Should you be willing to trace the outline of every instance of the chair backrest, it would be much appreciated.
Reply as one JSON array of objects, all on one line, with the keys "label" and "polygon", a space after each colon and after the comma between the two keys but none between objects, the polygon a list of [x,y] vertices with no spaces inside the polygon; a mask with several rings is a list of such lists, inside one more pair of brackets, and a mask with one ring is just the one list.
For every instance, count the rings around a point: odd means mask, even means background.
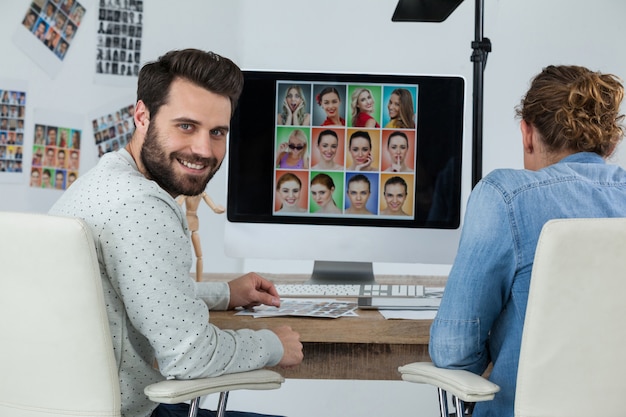
[{"label": "chair backrest", "polygon": [[0,385],[0,415],[15,417],[120,416],[120,390],[94,243],[88,228],[81,220],[38,214],[0,212],[0,371],[2,378]]},{"label": "chair backrest", "polygon": [[515,416],[522,417],[546,416],[557,417],[596,416],[624,416],[622,396],[624,392],[626,329],[626,218],[609,219],[563,219],[550,221],[543,228],[536,251],[522,341],[515,404]]}]

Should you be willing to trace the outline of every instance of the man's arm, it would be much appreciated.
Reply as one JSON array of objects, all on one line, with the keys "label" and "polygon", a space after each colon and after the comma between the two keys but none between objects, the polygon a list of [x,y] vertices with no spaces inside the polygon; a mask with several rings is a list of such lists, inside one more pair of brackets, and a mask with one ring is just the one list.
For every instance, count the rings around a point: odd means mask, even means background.
[{"label": "man's arm", "polygon": [[121,215],[104,228],[100,237],[102,257],[107,274],[125,306],[126,314],[134,329],[146,338],[154,350],[161,372],[164,376],[180,378],[196,378],[260,368],[264,366],[277,364],[282,358],[283,348],[279,338],[269,330],[255,331],[249,330],[223,331],[210,324],[207,304],[196,295],[195,283],[189,275],[192,260],[189,239],[183,226],[183,214],[174,200],[158,195],[150,195],[127,203],[124,211],[129,215]]}]

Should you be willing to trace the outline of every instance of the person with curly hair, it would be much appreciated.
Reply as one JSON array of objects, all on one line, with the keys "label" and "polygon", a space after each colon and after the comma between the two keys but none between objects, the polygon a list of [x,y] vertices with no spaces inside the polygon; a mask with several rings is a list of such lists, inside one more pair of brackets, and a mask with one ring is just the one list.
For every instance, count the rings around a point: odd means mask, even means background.
[{"label": "person with curly hair", "polygon": [[488,174],[476,185],[469,198],[458,252],[447,281],[444,296],[430,332],[429,354],[437,367],[463,369],[480,375],[492,364],[489,379],[501,387],[493,401],[476,403],[473,417],[494,416],[513,417],[517,372],[522,334],[535,251],[542,227],[549,220],[559,218],[626,217],[626,169],[606,162],[624,136],[623,115],[619,112],[624,93],[623,85],[616,76],[593,71],[579,66],[547,66],[534,78],[527,93],[516,108],[516,115],[520,120],[525,170],[499,169]]}]

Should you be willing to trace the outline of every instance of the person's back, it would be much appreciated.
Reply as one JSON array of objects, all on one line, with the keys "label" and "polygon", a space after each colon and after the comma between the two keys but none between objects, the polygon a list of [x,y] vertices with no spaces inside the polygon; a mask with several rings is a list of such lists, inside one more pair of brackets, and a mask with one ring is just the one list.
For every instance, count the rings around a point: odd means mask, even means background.
[{"label": "person's back", "polygon": [[[493,362],[490,379],[502,388],[494,400],[476,405],[473,416],[512,416],[520,345],[534,255],[540,231],[546,221],[556,218],[589,217],[626,217],[626,170],[618,166],[606,164],[604,158],[611,154],[623,135],[619,107],[623,94],[622,86],[614,77],[595,73],[580,67],[547,67],[535,80],[518,111],[521,118],[526,170],[495,170],[478,183],[469,200],[458,254],[449,276],[441,306],[431,329],[430,354],[436,366],[468,370],[480,374]],[[599,126],[597,115],[602,115],[603,124]]]}]

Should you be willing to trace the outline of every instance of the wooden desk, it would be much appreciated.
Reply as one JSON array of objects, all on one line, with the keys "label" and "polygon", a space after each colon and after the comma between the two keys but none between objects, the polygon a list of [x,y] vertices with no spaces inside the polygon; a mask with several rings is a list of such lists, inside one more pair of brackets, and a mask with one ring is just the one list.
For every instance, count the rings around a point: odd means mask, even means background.
[{"label": "wooden desk", "polygon": [[[256,330],[288,325],[300,333],[304,348],[304,359],[302,364],[293,369],[275,369],[287,378],[319,379],[399,380],[400,376],[397,370],[398,366],[417,361],[430,361],[428,353],[429,330],[432,320],[386,320],[376,310],[358,310],[359,317],[344,317],[336,319],[304,318],[290,317],[256,318],[248,316],[237,316],[231,311],[221,312],[211,311],[210,322],[223,329],[237,329],[248,328]],[[377,281],[381,283],[413,283],[431,286],[444,286],[446,277],[376,276]],[[288,279],[279,275],[262,274],[277,283],[304,281],[306,277],[292,277]],[[204,275],[207,280],[216,279],[212,275]]]}]

